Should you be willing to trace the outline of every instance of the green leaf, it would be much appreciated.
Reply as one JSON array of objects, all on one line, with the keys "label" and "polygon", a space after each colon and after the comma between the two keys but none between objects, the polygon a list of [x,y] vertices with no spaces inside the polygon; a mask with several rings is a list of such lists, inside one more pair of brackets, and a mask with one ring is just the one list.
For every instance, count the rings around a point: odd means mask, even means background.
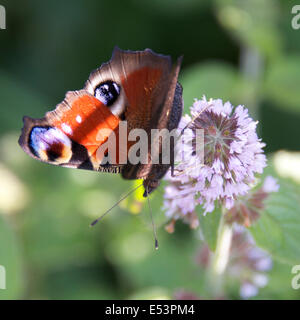
[{"label": "green leaf", "polygon": [[[10,225],[6,222],[4,218],[0,215],[0,278],[0,300],[7,299],[20,299],[24,288],[23,267],[23,263],[19,243]],[[4,281],[6,289],[2,289]]]},{"label": "green leaf", "polygon": [[300,97],[299,85],[300,81],[300,56],[298,55],[296,56],[287,56],[283,59],[278,60],[269,66],[270,68],[267,74],[264,92],[267,98],[273,102],[276,106],[286,110],[287,109],[294,111],[300,112],[300,103],[299,105]]},{"label": "green leaf", "polygon": [[222,213],[221,208],[216,208],[212,213],[208,213],[205,217],[202,212],[199,214],[200,226],[204,236],[205,240],[212,251],[215,251],[217,242],[218,230],[219,225]]},{"label": "green leaf", "polygon": [[300,231],[300,205],[299,188],[284,180],[280,180],[280,188],[279,192],[271,194],[266,202],[266,207],[259,220],[250,230],[258,245],[271,253],[272,257],[279,261],[293,265],[299,263],[300,257]]}]

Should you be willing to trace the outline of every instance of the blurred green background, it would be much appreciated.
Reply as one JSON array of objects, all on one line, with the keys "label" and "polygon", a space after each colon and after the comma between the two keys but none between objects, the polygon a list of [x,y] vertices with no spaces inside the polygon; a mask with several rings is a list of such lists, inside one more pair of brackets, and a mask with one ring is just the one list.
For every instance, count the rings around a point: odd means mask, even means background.
[{"label": "blurred green background", "polygon": [[[270,158],[279,150],[299,151],[300,123],[300,30],[293,30],[291,9],[296,1],[278,0],[214,0],[171,0],[85,1],[81,0],[49,1],[28,0],[23,2],[1,0],[0,4],[6,7],[7,29],[0,32],[0,265],[5,266],[7,275],[7,290],[0,290],[0,299],[79,299],[172,298],[181,288],[200,297],[205,297],[205,274],[195,260],[200,241],[198,233],[178,221],[175,233],[170,235],[163,229],[166,219],[162,210],[163,187],[156,191],[151,200],[161,248],[155,252],[150,219],[139,194],[130,197],[92,229],[88,227],[90,222],[113,204],[133,186],[132,182],[122,180],[119,176],[56,167],[37,162],[28,157],[17,144],[23,116],[41,117],[63,99],[66,91],[80,89],[91,71],[110,59],[112,49],[116,45],[123,49],[138,50],[149,48],[159,53],[170,54],[174,59],[183,53],[184,57],[180,80],[183,86],[186,112],[195,98],[210,97],[230,100],[234,105],[243,104],[249,108],[253,117],[259,120],[259,134],[267,144],[266,151]],[[268,284],[255,298],[299,299],[300,292],[291,288],[291,265],[280,260],[274,262]],[[229,286],[227,298],[239,298],[237,287]],[[289,165],[283,164],[274,174],[279,176]],[[292,183],[298,191],[300,176]],[[299,173],[299,160],[293,169]],[[300,255],[292,261],[300,263]]]}]

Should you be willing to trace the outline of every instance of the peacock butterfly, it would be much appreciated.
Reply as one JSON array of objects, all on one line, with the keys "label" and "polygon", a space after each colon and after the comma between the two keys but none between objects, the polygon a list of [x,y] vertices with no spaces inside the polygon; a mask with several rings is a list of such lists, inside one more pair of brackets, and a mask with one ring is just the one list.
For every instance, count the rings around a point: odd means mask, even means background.
[{"label": "peacock butterfly", "polygon": [[[126,139],[130,131],[138,128],[144,130],[147,134],[148,143],[150,140],[150,133],[152,129],[166,129],[170,131],[177,128],[182,112],[182,87],[177,81],[181,63],[181,57],[173,67],[171,57],[155,53],[149,49],[142,51],[124,51],[116,47],[113,52],[111,60],[92,72],[82,90],[67,92],[64,100],[56,106],[55,110],[48,112],[42,119],[23,118],[24,125],[19,139],[19,143],[23,150],[32,157],[41,161],[59,166],[115,173],[121,173],[124,179],[144,179],[145,197],[151,192],[158,187],[160,181],[172,164],[173,156],[169,163],[153,161],[151,154],[151,143],[146,146],[146,157],[148,161],[135,163],[128,161],[129,150],[132,143]],[[104,162],[104,157],[108,156],[106,148],[103,154],[99,152],[113,133],[117,137],[115,145],[116,158],[114,162]],[[154,147],[160,157],[162,152],[162,142],[159,141],[158,145]],[[125,133],[120,131],[120,123],[126,121],[127,127]],[[121,138],[125,141],[121,143]]]}]

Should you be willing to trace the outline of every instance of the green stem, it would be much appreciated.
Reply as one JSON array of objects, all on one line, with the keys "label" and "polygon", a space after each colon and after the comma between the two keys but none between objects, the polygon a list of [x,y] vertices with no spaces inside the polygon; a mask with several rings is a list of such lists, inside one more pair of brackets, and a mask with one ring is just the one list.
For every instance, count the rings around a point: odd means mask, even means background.
[{"label": "green stem", "polygon": [[218,235],[216,247],[214,254],[211,259],[209,271],[209,279],[208,277],[209,285],[209,290],[211,293],[213,298],[215,298],[223,296],[223,283],[224,273],[226,269],[229,259],[230,251],[232,236],[232,225],[227,224],[224,217],[225,213],[223,211],[218,230]]}]

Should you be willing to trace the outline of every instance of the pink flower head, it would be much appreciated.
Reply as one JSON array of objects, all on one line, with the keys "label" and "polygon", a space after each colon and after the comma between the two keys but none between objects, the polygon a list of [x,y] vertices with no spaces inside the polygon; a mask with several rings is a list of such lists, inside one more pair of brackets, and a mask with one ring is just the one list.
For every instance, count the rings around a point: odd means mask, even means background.
[{"label": "pink flower head", "polygon": [[[223,103],[220,99],[208,101],[204,98],[196,101],[190,109],[192,117],[185,115],[180,122],[179,129],[187,128],[191,133],[187,135],[191,142],[179,145],[180,151],[184,153],[184,160],[175,167],[176,171],[176,176],[166,175],[171,184],[166,190],[164,207],[168,216],[177,218],[195,210],[196,205],[201,204],[204,209],[204,214],[213,211],[217,203],[225,205],[227,209],[232,208],[237,197],[242,195],[246,195],[255,179],[255,174],[261,174],[266,164],[266,158],[262,149],[265,145],[258,137],[256,133],[257,124],[249,115],[247,109],[242,106],[234,108],[229,102]],[[203,160],[198,156],[196,138],[197,129],[204,131],[204,153]]]}]

